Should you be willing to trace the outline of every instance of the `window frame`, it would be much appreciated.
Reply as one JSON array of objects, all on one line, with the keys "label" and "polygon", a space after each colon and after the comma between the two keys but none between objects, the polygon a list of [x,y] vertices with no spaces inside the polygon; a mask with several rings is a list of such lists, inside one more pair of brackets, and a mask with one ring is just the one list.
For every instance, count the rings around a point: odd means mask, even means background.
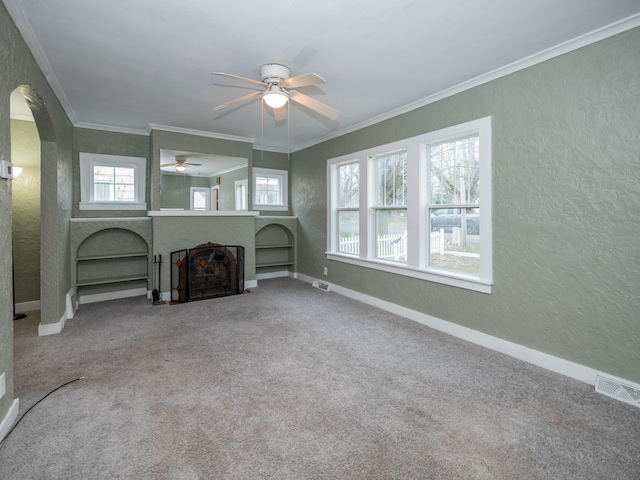
[{"label": "window frame", "polygon": [[[491,163],[492,147],[491,117],[485,117],[410,138],[327,160],[327,259],[457,287],[489,294],[493,283],[491,196]],[[480,137],[479,148],[479,165],[482,190],[477,206],[482,214],[479,219],[480,227],[480,275],[474,275],[445,270],[429,266],[429,244],[430,238],[428,205],[430,184],[428,176],[429,166],[428,145],[440,143],[468,136],[476,133]],[[407,264],[375,258],[375,208],[377,200],[375,196],[376,169],[373,163],[375,156],[402,149],[407,149],[407,253]],[[355,161],[359,162],[360,184],[359,218],[360,222],[360,253],[356,255],[339,252],[337,214],[337,168],[341,165]]]},{"label": "window frame", "polygon": [[[269,169],[267,168],[254,167],[252,170],[252,177],[253,191],[252,206],[253,210],[274,211],[289,211],[288,190],[288,170]],[[257,193],[257,181],[259,177],[278,178],[280,185],[280,192],[281,203],[257,203],[258,196]]]},{"label": "window frame", "polygon": [[[208,211],[212,209],[212,191],[211,187],[204,187],[190,186],[190,210],[195,211]],[[194,195],[196,192],[205,193],[205,204],[206,204],[204,209],[194,209],[195,199]]]},{"label": "window frame", "polygon": [[[79,156],[80,172],[80,195],[79,210],[147,210],[147,204],[145,201],[146,173],[146,167],[147,159],[142,157],[134,157],[80,152]],[[94,166],[100,166],[120,168],[134,168],[134,201],[121,201],[117,200],[109,201],[96,201],[94,191]]]}]

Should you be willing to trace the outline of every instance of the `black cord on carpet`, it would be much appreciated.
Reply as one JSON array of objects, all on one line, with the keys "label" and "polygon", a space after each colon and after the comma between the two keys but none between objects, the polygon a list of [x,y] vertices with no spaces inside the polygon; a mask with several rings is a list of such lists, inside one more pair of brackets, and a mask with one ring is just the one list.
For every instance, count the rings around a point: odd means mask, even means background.
[{"label": "black cord on carpet", "polygon": [[56,391],[72,383],[80,380],[85,377],[80,377],[73,380],[67,382],[63,384],[52,390],[36,402],[30,407],[25,412],[16,422],[9,431],[3,440],[2,445],[24,417],[37,405],[43,400]]}]

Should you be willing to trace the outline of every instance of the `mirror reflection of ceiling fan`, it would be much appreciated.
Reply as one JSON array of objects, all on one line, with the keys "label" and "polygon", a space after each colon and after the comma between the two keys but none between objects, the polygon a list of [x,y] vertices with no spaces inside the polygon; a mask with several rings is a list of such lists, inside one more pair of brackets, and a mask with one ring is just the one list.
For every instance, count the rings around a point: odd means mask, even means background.
[{"label": "mirror reflection of ceiling fan", "polygon": [[265,87],[263,89],[236,99],[213,108],[214,111],[222,110],[233,105],[261,96],[268,106],[272,107],[276,121],[286,119],[286,103],[290,100],[298,103],[332,120],[336,120],[341,115],[339,111],[294,89],[326,82],[324,79],[314,73],[305,74],[291,78],[291,72],[288,67],[277,64],[266,64],[259,68],[262,81],[255,80],[221,72],[213,72],[213,75],[222,76],[247,82]]},{"label": "mirror reflection of ceiling fan", "polygon": [[175,158],[175,162],[166,163],[160,165],[161,168],[170,167],[175,167],[175,172],[181,173],[185,171],[188,167],[192,167],[201,166],[201,164],[197,163],[188,162],[187,160],[194,155],[176,155]]}]

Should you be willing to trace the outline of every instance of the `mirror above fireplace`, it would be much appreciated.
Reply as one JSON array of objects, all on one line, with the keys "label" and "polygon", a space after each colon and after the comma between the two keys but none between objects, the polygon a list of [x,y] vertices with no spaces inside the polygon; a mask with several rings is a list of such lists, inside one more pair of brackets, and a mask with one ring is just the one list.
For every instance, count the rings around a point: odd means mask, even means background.
[{"label": "mirror above fireplace", "polygon": [[166,149],[160,149],[160,208],[168,210],[210,210],[231,211],[245,209],[248,204],[246,200],[248,172],[248,158],[225,156],[208,153]]}]

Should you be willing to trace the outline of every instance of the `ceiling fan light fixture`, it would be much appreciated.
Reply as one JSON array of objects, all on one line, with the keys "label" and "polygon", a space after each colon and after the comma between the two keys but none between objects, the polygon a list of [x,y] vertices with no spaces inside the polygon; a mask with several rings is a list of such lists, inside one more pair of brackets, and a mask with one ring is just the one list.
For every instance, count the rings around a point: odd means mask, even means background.
[{"label": "ceiling fan light fixture", "polygon": [[175,170],[178,172],[182,172],[186,170],[186,166],[182,164],[179,164],[175,166]]},{"label": "ceiling fan light fixture", "polygon": [[287,103],[288,97],[282,90],[279,86],[275,85],[271,87],[264,93],[263,98],[266,104],[271,107],[275,109],[280,108]]}]

